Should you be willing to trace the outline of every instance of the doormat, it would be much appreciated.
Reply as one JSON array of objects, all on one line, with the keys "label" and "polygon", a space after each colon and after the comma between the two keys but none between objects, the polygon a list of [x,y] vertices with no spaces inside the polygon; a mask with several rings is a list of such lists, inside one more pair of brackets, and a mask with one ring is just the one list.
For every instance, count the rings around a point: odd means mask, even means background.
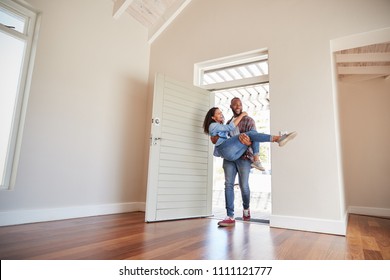
[{"label": "doormat", "polygon": [[[259,219],[251,218],[250,222],[259,223],[269,224],[270,222],[269,220],[261,219]],[[234,220],[243,221],[242,217],[239,217],[235,218],[236,219]]]}]

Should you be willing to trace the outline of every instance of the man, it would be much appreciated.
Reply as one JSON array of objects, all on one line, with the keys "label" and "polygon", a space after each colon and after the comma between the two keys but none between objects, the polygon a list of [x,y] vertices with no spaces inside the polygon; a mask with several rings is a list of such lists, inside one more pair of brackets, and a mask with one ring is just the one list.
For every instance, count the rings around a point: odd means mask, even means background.
[{"label": "man", "polygon": [[[250,211],[249,207],[250,201],[249,175],[253,156],[250,146],[247,150],[242,157],[235,161],[223,160],[223,166],[225,178],[225,201],[227,214],[226,218],[218,223],[219,226],[226,227],[235,225],[234,212],[234,186],[237,173],[238,175],[243,204],[243,221],[250,221]],[[240,134],[240,141],[247,146],[251,145],[249,137],[243,133],[252,130],[256,130],[255,122],[250,116],[245,116],[240,122],[234,131],[230,132],[231,137],[232,136]],[[231,101],[230,107],[232,110],[235,118],[242,113],[242,103],[240,98],[235,97]],[[211,141],[214,143],[218,140],[218,136],[211,137]],[[228,123],[232,120],[231,118]]]}]

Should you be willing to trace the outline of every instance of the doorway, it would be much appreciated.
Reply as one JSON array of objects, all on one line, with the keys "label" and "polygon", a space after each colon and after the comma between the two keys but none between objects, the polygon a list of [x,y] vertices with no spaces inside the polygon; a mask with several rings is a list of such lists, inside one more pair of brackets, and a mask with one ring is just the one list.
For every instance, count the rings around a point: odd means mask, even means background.
[{"label": "doorway", "polygon": [[[195,64],[194,75],[194,84],[213,93],[215,99],[213,104],[220,108],[224,115],[226,121],[232,117],[230,106],[230,102],[233,97],[239,97],[243,104],[243,109],[255,120],[257,131],[270,134],[270,119],[268,57],[268,49],[262,49],[212,60]],[[260,153],[262,164],[267,170],[263,172],[252,169],[249,179],[249,184],[251,192],[250,205],[252,220],[268,223],[271,213],[271,156],[270,143],[260,143]],[[226,217],[224,189],[224,174],[222,166],[223,159],[214,157],[213,160],[212,213],[215,219],[220,219]],[[240,219],[242,208],[242,202],[240,190],[237,183],[235,190],[235,210],[237,219]]]},{"label": "doorway", "polygon": [[[257,131],[263,133],[270,134],[270,118],[269,95],[269,83],[251,85],[242,87],[223,90],[214,91],[215,97],[215,106],[220,108],[224,115],[227,121],[233,116],[230,107],[230,102],[233,97],[238,97],[242,100],[243,106],[243,111],[246,111],[255,120]],[[271,214],[271,154],[270,143],[260,143],[260,156],[262,164],[266,171],[260,171],[256,169],[251,169],[249,180],[249,184],[251,192],[250,205],[252,220],[265,223],[269,223],[269,218]],[[212,206],[213,212],[213,216],[217,219],[223,219],[226,215],[224,189],[224,182],[223,159],[214,157],[213,172],[213,202]],[[235,189],[235,207],[236,217],[239,221],[242,210],[242,200],[237,175]]]},{"label": "doorway", "polygon": [[[388,186],[390,181],[386,167],[389,161],[389,149],[386,140],[390,130],[387,129],[390,115],[388,110],[389,98],[390,52],[390,27],[336,39],[331,41],[331,48],[334,71],[333,81],[335,88],[335,100],[338,110],[337,115],[340,137],[340,164],[343,173],[344,189],[343,188],[345,208],[348,213],[388,217],[390,212],[389,196],[390,192]],[[380,137],[373,142],[370,135],[376,135],[380,130]],[[357,142],[353,136],[358,133],[362,134]],[[360,171],[364,165],[364,172]]]}]

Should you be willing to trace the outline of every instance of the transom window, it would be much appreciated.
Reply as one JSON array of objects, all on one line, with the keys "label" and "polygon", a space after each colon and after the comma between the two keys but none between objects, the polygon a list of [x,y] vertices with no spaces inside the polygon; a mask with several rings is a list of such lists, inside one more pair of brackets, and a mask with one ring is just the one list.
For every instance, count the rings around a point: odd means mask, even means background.
[{"label": "transom window", "polygon": [[221,68],[213,69],[204,71],[202,85],[207,85],[224,82],[243,79],[247,78],[260,77],[258,76],[268,75],[268,59],[262,59],[264,60],[255,61],[247,63],[234,65]]}]

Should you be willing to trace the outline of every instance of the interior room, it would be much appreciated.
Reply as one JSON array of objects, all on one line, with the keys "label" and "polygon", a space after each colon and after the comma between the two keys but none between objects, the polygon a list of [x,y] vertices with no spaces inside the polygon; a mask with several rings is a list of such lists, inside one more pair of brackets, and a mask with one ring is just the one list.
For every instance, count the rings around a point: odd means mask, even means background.
[{"label": "interior room", "polygon": [[[14,119],[15,138],[10,137],[13,149],[4,150],[4,177],[0,191],[0,259],[390,259],[390,145],[387,138],[390,134],[390,0],[307,0],[285,1],[253,0],[57,0],[1,0],[0,13],[9,8],[16,16],[26,10],[30,30],[23,34],[0,20],[0,34],[28,40],[29,56],[22,79],[23,83],[18,119]],[[212,103],[212,96],[197,80],[202,64],[206,70],[210,63],[225,63],[227,58],[240,58],[266,50],[268,55],[270,103],[270,134],[291,129],[298,132],[296,139],[283,150],[271,145],[272,161],[272,207],[267,224],[238,220],[235,227],[219,228],[212,211],[212,144],[202,131],[201,122]],[[195,162],[202,155],[202,167],[195,172],[189,164],[164,165],[163,144],[176,142],[164,152],[174,154],[188,144],[184,138],[177,142],[163,137],[166,127],[179,130],[196,115],[195,145],[200,148],[197,154],[182,152]],[[165,96],[168,83],[178,88],[175,100]],[[162,115],[168,113],[172,119],[169,123]],[[236,207],[237,218],[241,217],[242,209]],[[172,183],[160,183],[169,177]]]}]

